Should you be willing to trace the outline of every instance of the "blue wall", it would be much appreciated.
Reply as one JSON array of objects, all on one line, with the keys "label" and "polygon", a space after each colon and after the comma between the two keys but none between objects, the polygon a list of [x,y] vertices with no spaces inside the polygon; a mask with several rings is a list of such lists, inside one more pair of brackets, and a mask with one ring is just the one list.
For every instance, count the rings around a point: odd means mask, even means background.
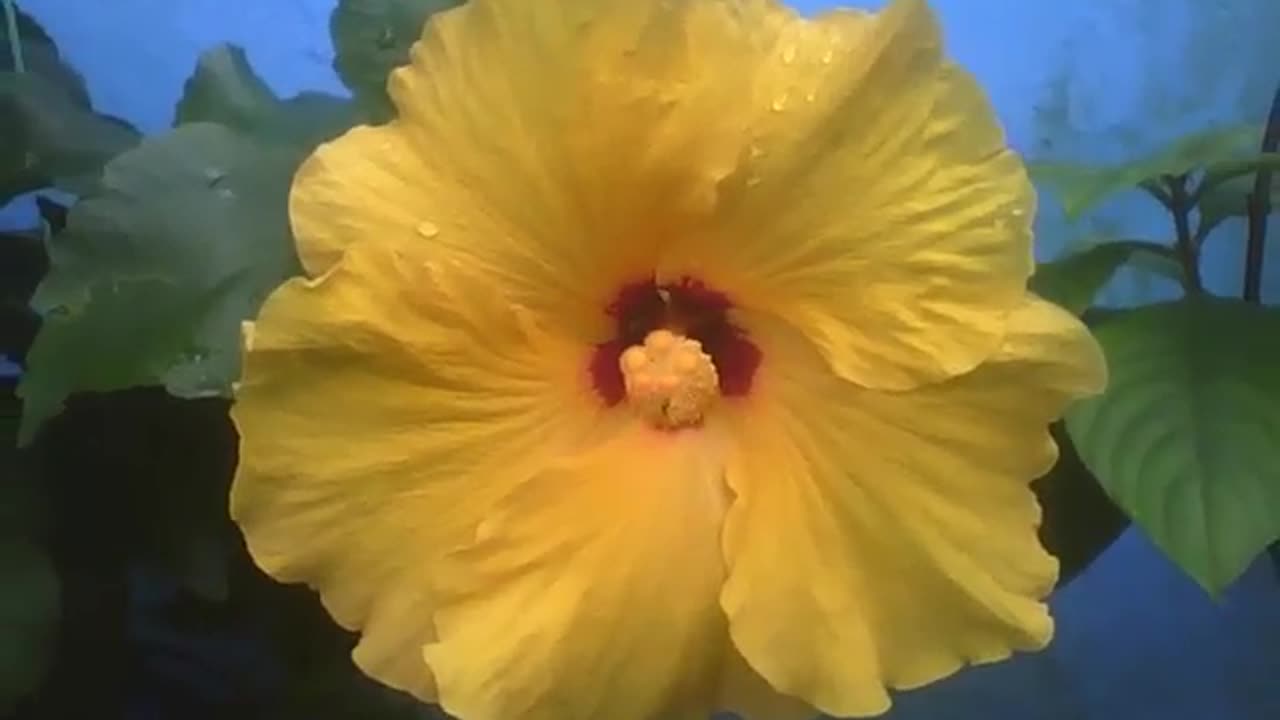
[{"label": "blue wall", "polygon": [[[1280,4],[1272,0],[1082,0],[1050,3],[1027,0],[936,0],[953,54],[981,78],[1005,123],[1013,145],[1033,158],[1046,153],[1095,161],[1116,160],[1152,148],[1184,132],[1222,122],[1261,121],[1280,74]],[[894,720],[1273,720],[1280,717],[1280,588],[1269,565],[1262,561],[1216,606],[1157,554],[1141,534],[1130,531],[1084,576],[1055,599],[1060,634],[1049,651],[961,674],[950,681],[901,697]],[[168,126],[174,104],[201,48],[226,40],[244,46],[253,64],[276,90],[288,95],[304,88],[343,92],[331,70],[326,18],[334,0],[25,0],[21,4],[41,21],[87,78],[97,106],[154,132]],[[1168,219],[1138,195],[1114,201],[1074,226],[1066,223],[1051,197],[1042,198],[1039,255],[1049,258],[1074,239],[1093,232],[1168,237]],[[1231,222],[1216,232],[1206,276],[1211,289],[1238,293],[1243,227]],[[1172,288],[1131,275],[1109,289],[1108,301],[1122,304],[1167,295]],[[1273,247],[1269,286],[1273,300],[1280,297],[1280,248]],[[828,4],[799,0],[801,9],[812,12]],[[9,223],[21,221],[11,210],[4,219]]]}]

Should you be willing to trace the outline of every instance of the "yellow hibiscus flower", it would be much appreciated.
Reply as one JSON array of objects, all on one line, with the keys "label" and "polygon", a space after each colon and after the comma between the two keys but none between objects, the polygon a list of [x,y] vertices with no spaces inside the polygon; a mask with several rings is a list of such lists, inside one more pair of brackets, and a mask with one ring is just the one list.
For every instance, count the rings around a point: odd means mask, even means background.
[{"label": "yellow hibiscus flower", "polygon": [[1053,625],[1044,603],[1058,566],[1036,541],[1040,511],[1028,484],[1056,459],[1047,428],[1073,398],[1100,391],[1105,373],[1098,347],[1074,317],[1028,294],[1034,191],[973,78],[943,58],[938,25],[922,0],[898,0],[878,14],[842,10],[806,20],[772,0],[474,0],[431,19],[408,64],[389,79],[399,118],[386,126],[357,128],[317,150],[297,174],[289,207],[307,277],[288,282],[271,296],[246,339],[245,369],[233,414],[243,439],[231,507],[257,563],[278,580],[311,584],[339,623],[362,632],[353,659],[367,674],[470,720],[680,720],[722,709],[765,720],[816,715],[871,716],[889,708],[889,688],[911,688],[1049,641]]}]

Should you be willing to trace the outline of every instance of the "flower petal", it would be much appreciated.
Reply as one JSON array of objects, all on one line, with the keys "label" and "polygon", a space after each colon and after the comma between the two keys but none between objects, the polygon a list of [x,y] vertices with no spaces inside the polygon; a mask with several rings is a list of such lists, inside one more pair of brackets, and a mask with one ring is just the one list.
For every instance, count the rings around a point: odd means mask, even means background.
[{"label": "flower petal", "polygon": [[[335,265],[348,245],[366,240],[392,244],[420,244],[426,240],[417,228],[429,229],[417,204],[417,187],[429,176],[425,165],[415,154],[401,126],[393,122],[383,126],[357,126],[338,139],[319,145],[295,172],[289,199],[289,212],[299,256],[305,270],[312,278],[322,275]],[[463,216],[458,221],[465,221],[476,214],[474,208],[455,206],[455,212]]]},{"label": "flower petal", "polygon": [[386,239],[430,244],[436,250],[487,274],[518,303],[600,339],[611,329],[603,311],[623,283],[652,276],[658,245],[683,236],[713,210],[716,183],[733,170],[747,126],[725,109],[737,91],[723,82],[724,73],[749,49],[735,39],[731,17],[722,3],[657,3],[628,0],[563,0],[552,4],[515,0],[474,0],[431,18],[407,65],[393,73],[388,85],[400,118],[386,127],[358,129],[319,149],[298,173],[290,207],[303,256],[312,274],[322,271],[351,242]]},{"label": "flower petal", "polygon": [[838,10],[811,20],[777,11],[748,25],[760,48],[759,61],[738,71],[747,87],[753,135],[746,159],[721,186],[720,224],[693,240],[671,248],[661,267],[663,276],[695,275],[730,294],[736,304],[791,318],[819,348],[837,374],[870,389],[905,389],[967,372],[996,350],[1003,331],[1005,314],[1018,303],[1033,267],[1031,228],[1036,196],[1019,158],[1008,149],[991,107],[971,76],[942,57],[940,27],[922,0],[897,0],[877,15]]},{"label": "flower petal", "polygon": [[720,685],[720,701],[716,704],[717,710],[731,712],[743,720],[812,720],[820,715],[819,711],[801,700],[778,692],[748,664],[736,647],[731,646],[727,652]]},{"label": "flower petal", "polygon": [[1051,467],[1057,451],[1046,429],[1074,397],[1098,392],[1106,375],[1100,351],[1084,327],[1069,314],[1045,302],[1030,298],[1011,315],[1008,332],[997,354],[974,371],[948,381],[899,393],[866,390],[832,375],[816,349],[785,323],[755,315],[748,325],[765,350],[759,388],[732,417],[737,451],[731,455],[726,476],[737,498],[726,520],[726,554],[730,570],[722,598],[735,643],[749,663],[778,690],[805,699],[829,715],[864,716],[885,712],[890,702],[885,688],[913,688],[944,677],[964,664],[1000,660],[1015,650],[1044,647],[1052,635],[1052,620],[1041,601],[1053,587],[1058,563],[1040,547],[1035,533],[1041,513],[1028,484]]},{"label": "flower petal", "polygon": [[723,478],[723,451],[715,431],[668,433],[632,425],[594,449],[549,468],[514,490],[483,523],[472,546],[448,557],[440,569],[440,607],[436,616],[439,641],[426,648],[426,658],[438,679],[442,706],[453,715],[471,720],[595,720],[647,720],[651,718],[704,720],[712,709],[727,634],[717,599],[723,578],[720,531],[727,498]]},{"label": "flower petal", "polygon": [[467,541],[492,503],[559,453],[571,451],[596,420],[596,404],[584,374],[585,355],[544,335],[489,287],[479,287],[453,269],[445,272],[380,245],[364,244],[350,247],[341,261],[319,280],[292,280],[270,296],[254,326],[233,413],[241,438],[239,467],[232,487],[231,510],[258,565],[282,582],[304,582],[318,589],[325,606],[340,624],[364,632],[353,657],[370,676],[429,700],[436,694],[420,648],[432,639],[430,577],[442,554]]}]

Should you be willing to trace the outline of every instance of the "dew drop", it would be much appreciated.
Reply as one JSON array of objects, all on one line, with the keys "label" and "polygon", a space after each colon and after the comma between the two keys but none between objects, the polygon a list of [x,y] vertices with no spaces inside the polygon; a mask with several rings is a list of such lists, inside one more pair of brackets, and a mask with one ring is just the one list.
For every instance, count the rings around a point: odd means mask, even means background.
[{"label": "dew drop", "polygon": [[787,94],[785,93],[775,98],[771,104],[771,109],[776,112],[780,112],[785,109],[789,98]]},{"label": "dew drop", "polygon": [[834,53],[832,49],[827,49],[823,54],[820,59],[821,63],[824,65],[830,65],[834,58]]},{"label": "dew drop", "polygon": [[424,238],[429,239],[436,237],[440,231],[439,227],[435,224],[429,221],[424,221],[419,223],[416,229],[418,234]]},{"label": "dew drop", "polygon": [[781,57],[784,64],[789,65],[793,63],[796,57],[797,50],[794,45],[789,45],[783,48]]}]

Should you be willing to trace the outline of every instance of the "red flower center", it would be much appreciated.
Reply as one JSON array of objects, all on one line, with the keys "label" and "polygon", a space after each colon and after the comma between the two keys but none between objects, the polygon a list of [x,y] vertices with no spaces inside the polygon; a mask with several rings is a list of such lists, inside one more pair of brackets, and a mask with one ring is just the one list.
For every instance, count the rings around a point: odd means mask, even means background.
[{"label": "red flower center", "polygon": [[596,346],[590,368],[594,386],[606,405],[613,406],[625,399],[626,393],[619,357],[629,347],[642,344],[649,332],[661,328],[666,328],[700,342],[705,352],[710,355],[717,371],[721,395],[727,397],[742,396],[748,393],[761,360],[761,351],[747,337],[745,331],[729,322],[728,311],[732,306],[727,296],[694,279],[686,278],[677,283],[659,286],[651,279],[624,285],[605,311],[615,322],[616,334],[614,338]]}]

